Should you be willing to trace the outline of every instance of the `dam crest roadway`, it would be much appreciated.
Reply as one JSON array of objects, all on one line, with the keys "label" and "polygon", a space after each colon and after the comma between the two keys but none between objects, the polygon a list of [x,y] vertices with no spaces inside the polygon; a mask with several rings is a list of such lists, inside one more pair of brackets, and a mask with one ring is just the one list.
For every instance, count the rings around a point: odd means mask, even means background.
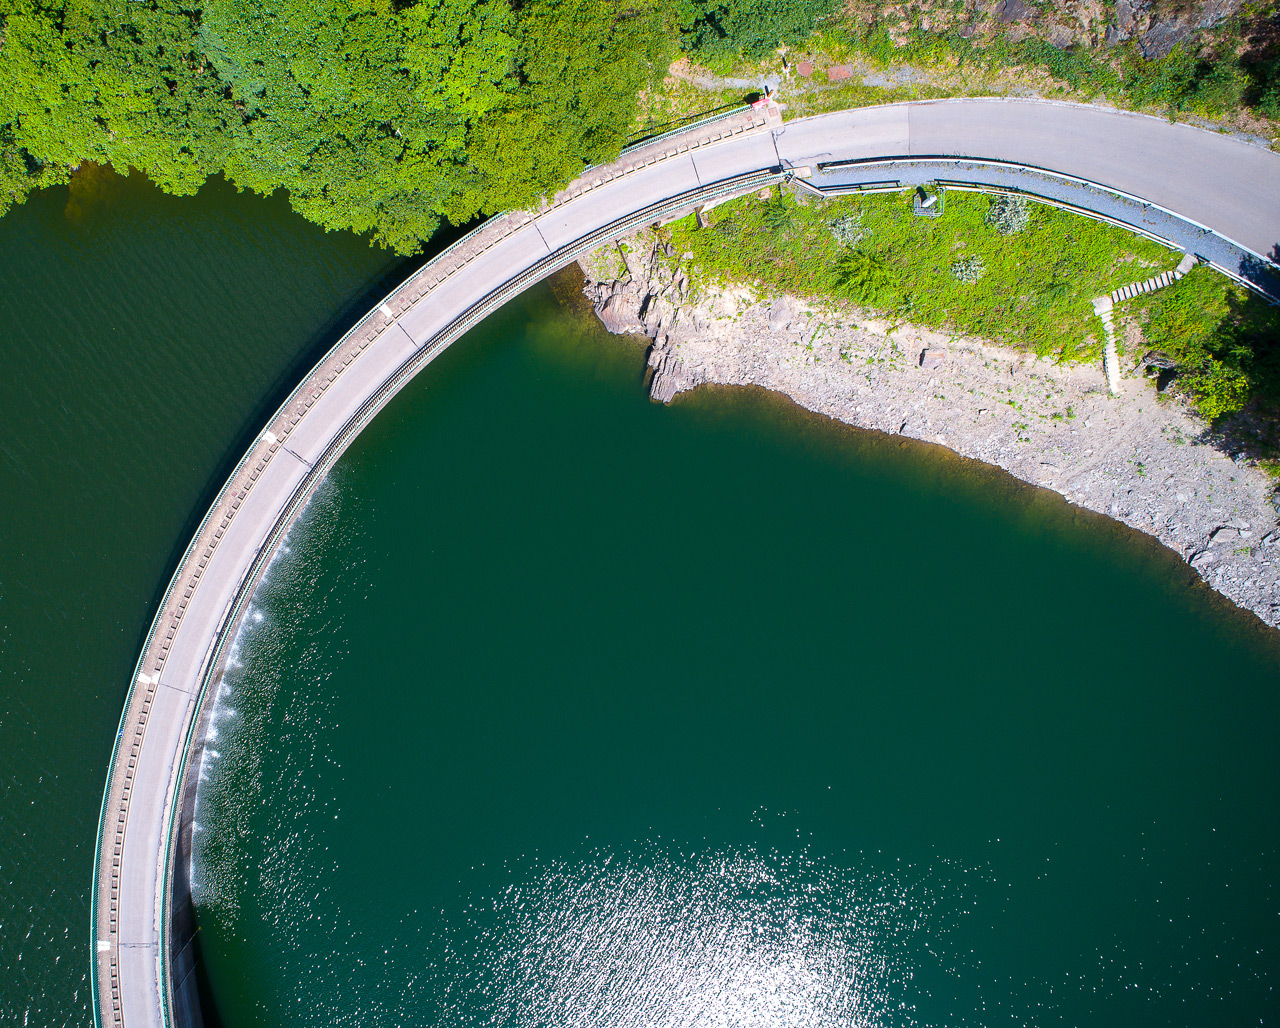
[{"label": "dam crest roadway", "polygon": [[95,861],[91,922],[93,1009],[99,1028],[193,1028],[201,1023],[193,956],[194,917],[189,890],[191,816],[204,730],[230,642],[270,557],[315,488],[364,426],[420,369],[506,301],[591,250],[647,225],[794,178],[799,187],[831,196],[879,185],[943,181],[965,188],[1017,191],[1149,234],[1280,300],[1280,155],[1225,135],[1105,108],[1033,100],[968,99],[918,102],[831,113],[783,123],[776,106],[766,103],[709,119],[631,147],[613,163],[590,169],[536,211],[497,215],[417,270],[347,332],[278,408],[224,485],[181,559],[159,606],[130,685],[104,794]]}]

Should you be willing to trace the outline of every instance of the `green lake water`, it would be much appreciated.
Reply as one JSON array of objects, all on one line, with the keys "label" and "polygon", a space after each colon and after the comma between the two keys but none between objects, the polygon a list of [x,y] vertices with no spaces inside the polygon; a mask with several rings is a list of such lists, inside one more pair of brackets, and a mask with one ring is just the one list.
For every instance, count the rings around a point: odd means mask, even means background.
[{"label": "green lake water", "polygon": [[[801,1025],[1270,1024],[1278,967],[1280,646],[1153,543],[940,450],[834,427],[761,393],[706,390],[664,409],[645,400],[640,348],[605,336],[541,288],[514,302],[429,368],[360,437],[316,497],[261,591],[221,694],[198,808],[200,939],[211,1026],[482,1025],[509,1028]],[[89,881],[99,800],[126,684],[160,590],[218,483],[284,390],[403,267],[349,236],[321,234],[272,201],[212,185],[194,199],[167,199],[135,179],[85,178],[74,193],[51,189],[0,220],[0,411],[0,967],[0,1026],[88,1025]]]},{"label": "green lake water", "polygon": [[256,199],[215,183],[193,198],[168,198],[138,178],[86,173],[74,189],[47,189],[0,219],[0,647],[0,969],[0,1027],[39,1028],[92,1024],[88,987],[89,901],[97,821],[106,769],[130,676],[160,593],[216,489],[274,406],[341,328],[375,301],[379,279],[397,266],[354,236],[324,233],[291,213],[283,200]]},{"label": "green lake water", "polygon": [[505,310],[418,377],[344,456],[270,574],[224,684],[197,812],[196,897],[214,1021],[230,1026],[443,1025],[460,1028],[1264,1023],[1274,1006],[1277,900],[1277,647],[1225,611],[1173,555],[1063,501],[936,449],[829,425],[765,394],[707,390],[664,409],[645,399],[642,349],[607,337],[537,290]]}]

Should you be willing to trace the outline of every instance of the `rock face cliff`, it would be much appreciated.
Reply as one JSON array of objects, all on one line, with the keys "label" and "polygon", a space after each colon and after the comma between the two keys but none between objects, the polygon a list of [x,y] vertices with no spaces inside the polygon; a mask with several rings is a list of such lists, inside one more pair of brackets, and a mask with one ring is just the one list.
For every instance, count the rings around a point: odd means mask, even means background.
[{"label": "rock face cliff", "polygon": [[1102,368],[1059,364],[975,339],[885,323],[852,308],[818,304],[783,295],[759,294],[744,287],[702,285],[660,236],[648,232],[584,258],[585,293],[608,330],[649,338],[650,395],[663,404],[703,383],[758,386],[783,393],[802,406],[848,424],[943,445],[962,455],[1001,467],[1022,480],[1056,491],[1070,501],[1152,535],[1176,552],[1212,587],[1274,627],[1280,627],[1280,539],[1274,483],[1265,472],[1216,449],[1203,425],[1175,400],[1159,397],[1152,385],[1131,378],[1122,397],[1109,396]]},{"label": "rock face cliff", "polygon": [[1176,44],[1188,38],[1197,30],[1212,27],[1232,14],[1241,6],[1240,0],[1207,0],[1179,5],[1160,5],[1148,0],[1116,0],[1114,7],[1115,24],[1107,27],[1104,38],[1109,44],[1135,39],[1144,57],[1150,60],[1166,57]]},{"label": "rock face cliff", "polygon": [[906,33],[917,21],[927,29],[956,31],[965,37],[988,40],[998,33],[1015,40],[1034,35],[1061,49],[1113,45],[1134,40],[1143,56],[1150,60],[1167,56],[1174,46],[1200,30],[1215,26],[1244,7],[1244,0],[1115,0],[1111,4],[1090,0],[1067,0],[1051,4],[1036,3],[1031,0],[971,0],[962,4],[883,4],[853,0],[852,6],[866,17]]}]

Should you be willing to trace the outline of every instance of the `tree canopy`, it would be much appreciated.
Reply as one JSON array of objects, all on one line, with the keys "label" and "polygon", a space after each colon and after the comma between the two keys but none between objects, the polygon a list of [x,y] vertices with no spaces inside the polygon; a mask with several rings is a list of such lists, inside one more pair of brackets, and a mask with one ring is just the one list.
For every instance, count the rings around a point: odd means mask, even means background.
[{"label": "tree canopy", "polygon": [[665,71],[673,14],[665,0],[432,0],[406,4],[383,0],[210,0],[196,9],[171,0],[6,0],[0,39],[0,212],[37,187],[62,181],[84,160],[140,170],[169,192],[190,194],[214,173],[262,194],[285,188],[295,209],[324,227],[371,231],[380,242],[407,253],[432,234],[443,217],[459,224],[482,214],[529,204],[593,163],[615,156],[634,122],[638,92]]},{"label": "tree canopy", "polygon": [[798,43],[809,35],[823,18],[831,16],[843,6],[841,0],[680,0],[684,26],[684,44],[687,49],[709,57],[733,58],[741,54],[750,60],[758,60],[781,43],[790,44]]}]

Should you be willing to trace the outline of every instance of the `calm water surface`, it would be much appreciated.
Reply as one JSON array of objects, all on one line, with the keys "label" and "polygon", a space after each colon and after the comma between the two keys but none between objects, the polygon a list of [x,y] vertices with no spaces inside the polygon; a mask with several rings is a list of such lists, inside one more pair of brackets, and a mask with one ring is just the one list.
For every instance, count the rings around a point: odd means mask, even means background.
[{"label": "calm water surface", "polygon": [[1280,859],[1278,646],[1220,603],[1167,551],[1000,475],[926,448],[831,426],[761,394],[707,390],[666,409],[644,399],[641,351],[602,337],[536,291],[503,311],[425,372],[363,434],[330,477],[268,577],[223,687],[197,812],[200,937],[214,1019],[229,1027],[412,1025],[507,1028],[761,1026],[1267,1024],[1276,1010]]},{"label": "calm water surface", "polygon": [[397,266],[354,236],[324,233],[290,213],[283,200],[262,200],[213,184],[191,199],[168,198],[139,179],[86,173],[73,188],[45,190],[0,221],[0,766],[0,1027],[39,1028],[92,1024],[88,987],[89,899],[96,827],[106,769],[128,682],[158,596],[217,486],[286,388],[378,290],[378,280]]}]

